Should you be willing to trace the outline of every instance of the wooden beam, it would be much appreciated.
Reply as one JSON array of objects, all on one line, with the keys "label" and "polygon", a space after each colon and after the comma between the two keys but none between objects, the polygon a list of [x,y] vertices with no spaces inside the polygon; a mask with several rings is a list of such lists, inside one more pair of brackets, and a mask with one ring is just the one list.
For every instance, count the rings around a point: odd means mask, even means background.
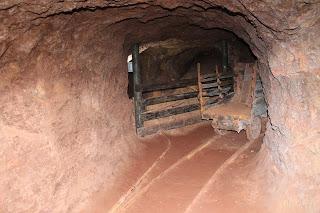
[{"label": "wooden beam", "polygon": [[200,63],[197,63],[197,69],[198,83],[198,87],[199,97],[198,97],[200,105],[200,110],[202,116],[203,110],[203,96],[201,77],[200,68],[201,70]]},{"label": "wooden beam", "polygon": [[175,121],[168,123],[156,125],[149,127],[143,127],[139,129],[138,130],[138,135],[142,137],[148,135],[153,134],[159,131],[160,130],[168,130],[186,126],[201,122],[203,122],[205,121],[201,119],[200,114],[199,116],[195,116],[187,119],[183,119],[181,120]]},{"label": "wooden beam", "polygon": [[[191,93],[186,93],[173,95],[156,97],[154,98],[144,99],[144,104],[145,106],[154,105],[162,103],[180,100],[188,99],[197,97],[198,93],[199,92],[189,92]],[[202,93],[202,96],[205,97],[214,97],[219,95],[217,88],[211,88],[207,89],[204,89]],[[226,87],[222,88],[222,92],[225,93],[226,93],[232,89],[231,85],[230,87]]]},{"label": "wooden beam", "polygon": [[[192,92],[179,94],[164,96],[157,97],[153,98],[145,99],[143,101],[144,106],[146,106],[158,104],[168,102],[181,100],[193,98],[197,97],[198,93],[197,90],[196,92]],[[207,96],[214,96],[219,95],[219,91],[218,93],[217,88],[207,88],[203,90],[202,95],[202,96],[206,97]],[[230,90],[231,88],[231,86],[227,87],[224,87],[222,88],[223,92],[226,92]]]},{"label": "wooden beam", "polygon": [[218,103],[220,99],[219,100],[219,96],[217,96],[213,98],[212,97],[208,99],[205,103],[205,107]]},{"label": "wooden beam", "polygon": [[233,80],[231,79],[229,80],[227,80],[218,82],[210,83],[202,84],[202,88],[205,89],[217,87],[219,89],[220,86],[220,89],[223,87],[230,85],[233,85]]},{"label": "wooden beam", "polygon": [[141,76],[139,62],[139,44],[135,44],[133,45],[132,54],[133,71],[134,91],[134,97],[135,113],[135,117],[136,131],[143,126],[143,121],[141,117],[142,105],[142,100],[141,81]]},{"label": "wooden beam", "polygon": [[144,104],[145,106],[158,104],[168,102],[180,100],[188,99],[197,97],[198,92],[191,92],[189,93],[185,93],[173,95],[164,96],[152,98],[146,99],[144,100]]},{"label": "wooden beam", "polygon": [[[217,88],[212,89],[208,90],[203,93],[203,97],[212,97],[219,96],[220,92]],[[226,93],[230,93],[231,90],[232,92],[232,87],[230,86],[228,87],[222,88],[221,92],[224,94]]]},{"label": "wooden beam", "polygon": [[[201,82],[214,81],[216,81],[216,75],[213,75],[213,76],[205,78],[202,78]],[[221,81],[222,79],[233,78],[234,75],[231,73],[229,74],[225,74],[220,76]]]},{"label": "wooden beam", "polygon": [[[142,91],[145,92],[149,92],[162,90],[175,89],[189,86],[193,86],[197,85],[197,79],[184,79],[177,82],[171,82],[159,84],[155,84],[143,86]],[[209,77],[205,78],[204,79],[201,75],[202,82],[213,81],[217,80],[216,79],[216,75],[211,75],[213,74],[207,75],[209,74],[205,75]],[[232,73],[228,73],[220,76],[220,79],[224,79],[231,78],[233,77]]]},{"label": "wooden beam", "polygon": [[178,82],[172,82],[160,84],[148,85],[143,87],[142,91],[145,92],[149,92],[162,90],[175,89],[184,87],[188,86],[192,86],[196,85],[197,82],[196,79],[183,79],[185,80],[181,80]]},{"label": "wooden beam", "polygon": [[174,115],[180,114],[197,110],[200,108],[199,105],[200,104],[193,104],[191,105],[190,105],[179,107],[163,110],[160,111],[143,113],[142,116],[142,120],[145,121],[161,118],[168,117]]},{"label": "wooden beam", "polygon": [[205,108],[206,108],[216,105],[227,102],[233,97],[234,93],[234,92],[229,91],[229,93],[225,95],[224,99],[220,99],[219,96],[214,97],[216,98],[211,98],[206,101],[205,104]]}]

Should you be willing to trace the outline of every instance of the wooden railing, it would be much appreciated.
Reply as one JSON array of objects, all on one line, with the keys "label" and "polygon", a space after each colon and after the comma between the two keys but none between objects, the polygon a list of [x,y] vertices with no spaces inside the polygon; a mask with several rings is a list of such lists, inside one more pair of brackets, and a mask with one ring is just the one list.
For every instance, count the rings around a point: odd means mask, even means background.
[{"label": "wooden railing", "polygon": [[[142,136],[156,132],[161,129],[170,129],[202,121],[201,120],[200,112],[199,115],[192,118],[184,119],[175,121],[169,124],[160,124],[156,126],[144,126],[145,122],[153,120],[177,115],[199,110],[201,107],[218,103],[221,99],[221,93],[231,95],[233,91],[233,77],[232,73],[218,74],[220,73],[205,74],[199,75],[198,78],[190,79],[183,79],[176,82],[170,82],[162,84],[141,85],[141,79],[138,55],[139,57],[139,47],[136,43],[133,48],[133,67],[134,89],[135,116],[136,128],[138,135]],[[173,106],[167,109],[149,110],[150,106],[160,104],[186,100],[185,103],[189,99],[193,99],[198,98],[193,102],[191,101],[181,106]],[[160,93],[161,95],[156,97],[152,95],[149,98],[146,94],[150,93]],[[192,91],[186,92],[191,87],[195,88]],[[175,91],[175,93],[168,94],[167,91]],[[201,90],[198,89],[200,84],[202,86]],[[180,90],[184,90],[184,92],[176,92]],[[200,77],[200,83],[199,85],[199,79]]]},{"label": "wooden railing", "polygon": [[[141,112],[140,117],[142,124],[138,131],[139,135],[143,135],[150,134],[157,131],[161,128],[162,129],[169,129],[177,127],[177,123],[173,123],[169,125],[164,126],[160,126],[157,128],[146,129],[144,126],[144,122],[156,119],[168,117],[190,112],[195,111],[200,109],[200,105],[198,100],[194,103],[188,104],[181,106],[176,106],[168,109],[164,109],[155,111],[147,110],[148,106],[177,101],[185,100],[198,97],[199,93],[197,84],[198,80],[196,79],[188,79],[177,82],[172,82],[165,84],[150,85],[142,87],[142,91]],[[205,105],[211,105],[217,103],[219,100],[219,95],[222,91],[225,94],[230,94],[233,90],[233,75],[230,73],[228,73],[220,76],[220,86],[218,85],[216,75],[214,74],[209,74],[201,76],[201,81],[203,86],[202,91],[202,97],[206,99]],[[196,88],[196,91],[185,92],[176,94],[164,95],[153,97],[143,98],[145,93],[146,94],[153,92],[159,92],[165,94],[168,90],[172,91],[176,89],[184,89],[186,90],[191,87]],[[196,118],[188,121],[189,124],[201,121],[199,117]],[[218,86],[222,89],[219,92]]]}]

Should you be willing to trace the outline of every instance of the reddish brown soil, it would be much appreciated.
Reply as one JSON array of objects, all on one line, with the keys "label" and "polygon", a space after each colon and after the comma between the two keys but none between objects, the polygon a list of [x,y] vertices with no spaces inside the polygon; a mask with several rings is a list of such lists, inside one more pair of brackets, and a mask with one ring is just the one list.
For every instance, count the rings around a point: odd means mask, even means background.
[{"label": "reddish brown soil", "polygon": [[92,205],[83,212],[92,212],[94,213],[105,212],[105,209],[111,209],[114,204],[120,199],[121,195],[125,194],[128,190],[136,181],[151,165],[164,150],[165,150],[167,143],[164,137],[160,135],[158,135],[152,138],[152,146],[146,143],[144,151],[141,156],[136,156],[136,159],[132,163],[132,167],[128,168],[124,175],[117,180],[111,190],[106,190],[108,191],[103,190],[99,191],[96,196],[94,196]]},{"label": "reddish brown soil", "polygon": [[216,176],[215,181],[210,183],[208,182],[201,190],[201,191],[188,207],[188,211],[185,213],[204,213],[208,212],[231,213],[263,212],[275,212],[272,208],[268,207],[262,199],[259,184],[264,182],[264,178],[262,175],[258,178],[254,175],[252,175],[252,171],[255,166],[257,157],[257,153],[260,149],[262,142],[263,135],[261,135],[259,139],[255,141],[252,145],[237,157],[236,160],[223,169],[223,172]]},{"label": "reddish brown soil", "polygon": [[[105,212],[111,208],[130,188],[158,158],[168,145],[168,141],[171,141],[171,145],[164,158],[160,160],[147,177],[146,184],[142,187],[142,190],[134,192],[134,196],[129,205],[124,208],[120,208],[126,212],[183,212],[188,206],[204,185],[223,162],[227,159],[242,145],[246,142],[245,134],[230,133],[222,137],[216,136],[213,130],[209,124],[205,123],[191,126],[176,130],[169,131],[163,134],[147,138],[141,141],[145,146],[145,149],[141,156],[135,160],[133,167],[129,168],[126,174],[116,183],[112,189],[106,192],[101,192],[96,197],[92,205],[88,210],[91,212]],[[182,162],[164,175],[162,173],[188,153],[211,139],[212,144],[197,153],[191,158]],[[153,181],[146,190],[140,193],[150,181]]]},{"label": "reddish brown soil", "polygon": [[260,177],[260,181],[254,180],[249,170],[252,169],[252,162],[256,155],[257,149],[251,148],[237,158],[235,162],[228,166],[216,180],[214,184],[210,184],[203,188],[205,192],[194,202],[190,205],[188,211],[185,213],[206,213],[209,209],[210,212],[229,213],[265,212],[273,212],[272,208],[268,207],[261,199],[261,194],[257,182],[262,182],[264,181],[263,177]]},{"label": "reddish brown soil", "polygon": [[170,172],[158,181],[155,182],[148,191],[137,199],[132,206],[128,208],[126,212],[183,212],[193,198],[201,188],[203,184],[207,181],[218,167],[230,156],[232,152],[206,149],[201,152],[189,161],[183,163],[174,170]]}]

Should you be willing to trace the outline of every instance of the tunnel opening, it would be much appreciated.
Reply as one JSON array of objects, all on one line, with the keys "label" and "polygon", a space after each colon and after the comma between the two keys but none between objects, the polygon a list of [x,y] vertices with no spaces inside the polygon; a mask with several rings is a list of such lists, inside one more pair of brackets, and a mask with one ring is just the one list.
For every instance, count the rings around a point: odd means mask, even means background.
[{"label": "tunnel opening", "polygon": [[[239,132],[248,129],[248,139],[255,139],[259,136],[261,127],[261,118],[267,118],[267,107],[264,97],[262,83],[256,65],[256,59],[249,46],[235,35],[222,29],[214,29],[216,34],[214,38],[206,37],[201,40],[181,40],[172,38],[160,41],[137,45],[132,48],[133,52],[128,58],[132,71],[132,86],[134,95],[135,119],[136,132],[140,136],[150,135],[160,131],[178,128],[208,120],[212,120],[212,126],[220,133],[224,130],[231,130]],[[224,32],[228,39],[222,35]],[[257,133],[252,132],[254,129]]]},{"label": "tunnel opening", "polygon": [[[204,211],[229,212],[319,212],[319,143],[320,110],[319,46],[319,6],[317,2],[295,1],[186,1],[134,1],[51,1],[6,0],[0,4],[0,152],[0,191],[7,195],[0,199],[0,212],[95,212],[109,211],[114,212],[156,212],[164,209],[168,212],[200,212]],[[232,76],[242,76],[242,81],[253,76],[245,74],[256,71],[256,87],[261,87],[268,111],[264,129],[257,139],[248,141],[243,131],[222,135],[227,128],[220,128],[217,123],[230,126],[225,118],[232,119],[229,115],[220,120],[215,107],[208,118],[210,122],[200,122],[205,114],[201,110],[199,85],[208,86],[202,81],[212,70],[215,76],[211,83],[216,85],[217,99],[224,100],[228,94],[223,94],[224,70],[231,70]],[[154,109],[138,105],[145,117],[154,118],[160,115],[151,126],[156,134],[142,138],[136,136],[137,119],[134,111],[137,98],[128,99],[130,77],[127,57],[137,45],[149,45],[145,51],[131,56],[141,58],[141,82],[143,86],[152,87],[186,82],[197,77],[195,87],[187,86],[181,91],[176,88],[166,91],[159,89],[140,94],[143,99],[152,102],[188,94],[180,100],[196,101],[191,108],[199,115],[188,120],[184,117],[168,131],[158,123],[162,119],[168,119],[177,108],[186,114],[184,106],[158,106]],[[230,102],[237,97],[237,78],[232,78]],[[227,65],[220,41],[227,41],[229,50]],[[134,59],[132,66],[133,72],[137,64]],[[215,130],[210,126],[216,119]],[[253,110],[250,115],[260,112]],[[192,122],[197,124],[185,126]]]}]

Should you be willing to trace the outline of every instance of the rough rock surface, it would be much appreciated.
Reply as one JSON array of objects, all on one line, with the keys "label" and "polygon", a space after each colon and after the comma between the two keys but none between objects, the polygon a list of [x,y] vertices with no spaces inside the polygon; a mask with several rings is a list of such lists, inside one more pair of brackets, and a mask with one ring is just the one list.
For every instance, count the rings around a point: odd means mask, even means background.
[{"label": "rough rock surface", "polygon": [[[0,83],[1,118],[0,125],[0,156],[1,161],[0,190],[2,194],[0,202],[1,212],[67,212],[78,211],[92,193],[103,187],[111,187],[114,179],[128,163],[130,155],[136,150],[135,139],[130,133],[134,132],[129,100],[126,96],[126,73],[118,70],[125,70],[125,64],[119,63],[123,60],[122,53],[118,50],[122,48],[121,43],[116,37],[96,31],[89,26],[77,27],[76,18],[68,17],[55,17],[49,22],[32,28],[18,39],[6,52],[2,59],[6,63],[2,63]],[[88,29],[93,33],[83,33]]]},{"label": "rough rock surface", "polygon": [[[221,28],[231,31],[248,43],[258,60],[268,104],[270,120],[262,149],[254,173],[259,177],[263,174],[263,188],[266,192],[266,199],[274,209],[283,210],[287,208],[306,210],[319,211],[319,204],[320,136],[320,89],[320,4],[316,1],[261,1],[239,0],[235,1],[211,0],[206,1],[172,0],[145,1],[139,0],[113,1],[90,0],[86,1],[18,0],[3,0],[0,4],[0,189],[0,210],[6,212],[70,212],[79,211],[93,192],[104,186],[111,187],[113,178],[128,164],[130,156],[137,148],[134,135],[131,106],[126,96],[126,58],[132,43],[139,41],[148,42],[174,37],[194,36],[189,26],[198,26],[205,32],[214,28]],[[281,199],[290,204],[283,207]]]},{"label": "rough rock surface", "polygon": [[[224,40],[228,42],[228,49],[231,50],[228,58],[230,66],[236,63],[253,62],[256,60],[247,44],[230,32],[220,29],[216,29],[206,32],[197,27],[192,27],[195,29],[190,29],[190,33],[198,36],[193,39],[180,35],[179,38],[184,40],[173,39],[157,42],[153,42],[145,44],[141,47],[140,60],[141,77],[143,85],[158,84],[174,81],[183,78],[197,78],[196,66],[197,62],[201,62],[201,74],[211,73],[217,64],[222,71],[222,64],[221,41]],[[184,31],[185,32],[189,32],[189,29]]]}]

